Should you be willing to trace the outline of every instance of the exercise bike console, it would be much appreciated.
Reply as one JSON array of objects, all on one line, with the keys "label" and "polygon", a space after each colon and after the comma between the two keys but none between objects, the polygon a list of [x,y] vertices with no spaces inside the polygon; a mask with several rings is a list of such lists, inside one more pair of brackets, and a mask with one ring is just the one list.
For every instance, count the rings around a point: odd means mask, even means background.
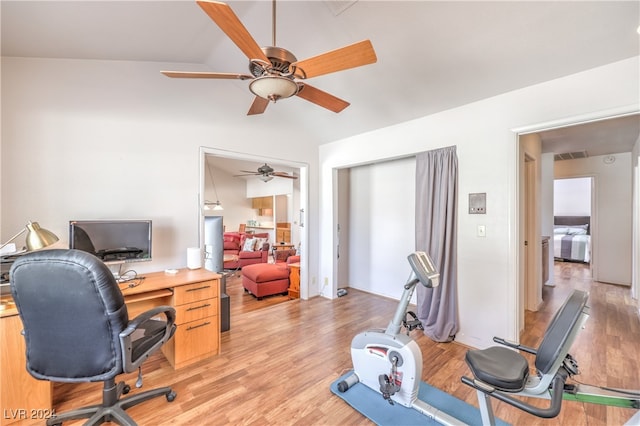
[{"label": "exercise bike console", "polygon": [[430,288],[439,286],[439,274],[431,259],[427,256],[425,252],[415,252],[408,255],[408,260],[416,277],[424,286]]}]

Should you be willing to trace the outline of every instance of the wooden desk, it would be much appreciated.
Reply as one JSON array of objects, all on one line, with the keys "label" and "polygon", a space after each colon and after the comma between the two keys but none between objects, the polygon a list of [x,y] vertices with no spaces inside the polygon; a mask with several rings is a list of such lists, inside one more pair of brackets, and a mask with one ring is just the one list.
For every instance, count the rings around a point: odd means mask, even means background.
[{"label": "wooden desk", "polygon": [[[218,354],[220,346],[220,300],[219,295],[220,275],[204,269],[191,270],[182,268],[177,274],[167,274],[162,272],[143,274],[145,278],[139,285],[127,288],[127,284],[120,284],[130,319],[142,312],[160,305],[168,305],[175,307],[177,329],[172,339],[163,346],[162,351],[175,370],[179,368]],[[52,409],[52,382],[35,380],[27,371],[24,339],[21,334],[22,326],[17,310],[9,295],[3,297],[0,312],[0,405],[0,424],[5,425],[16,421],[33,419],[31,414],[43,416]]]}]

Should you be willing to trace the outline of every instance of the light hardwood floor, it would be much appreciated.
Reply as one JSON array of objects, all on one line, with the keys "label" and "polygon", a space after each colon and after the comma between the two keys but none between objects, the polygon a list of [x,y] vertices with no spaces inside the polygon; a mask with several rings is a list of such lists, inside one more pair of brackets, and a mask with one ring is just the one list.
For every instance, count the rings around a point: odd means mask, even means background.
[{"label": "light hardwood floor", "polygon": [[[386,327],[397,305],[396,301],[352,290],[344,297],[331,301],[319,297],[308,301],[292,300],[279,296],[258,301],[243,292],[238,277],[228,280],[228,292],[231,298],[231,329],[223,334],[220,356],[174,372],[161,354],[152,357],[144,366],[144,389],[171,384],[179,396],[170,404],[163,398],[148,402],[127,411],[142,425],[362,425],[370,422],[329,391],[329,384],[351,367],[350,343],[353,336],[364,329]],[[588,270],[581,264],[559,263],[555,265],[556,288],[544,287],[545,305],[541,311],[526,313],[527,330],[521,340],[524,345],[537,346],[553,314],[574,287],[590,291],[591,316],[571,352],[578,361],[582,374],[576,378],[585,383],[614,387],[640,389],[640,324],[637,304],[630,298],[628,288],[593,282],[588,278]],[[460,382],[460,376],[470,374],[464,361],[465,347],[456,343],[434,343],[417,330],[412,335],[423,352],[423,380],[436,387],[476,406],[475,391]],[[634,412],[630,410],[565,401],[561,414],[553,420],[539,419],[502,403],[494,404],[496,416],[516,425],[622,425]],[[55,385],[55,409],[60,412],[83,405],[100,402],[101,384]],[[135,382],[135,373],[127,376],[129,384]]]}]

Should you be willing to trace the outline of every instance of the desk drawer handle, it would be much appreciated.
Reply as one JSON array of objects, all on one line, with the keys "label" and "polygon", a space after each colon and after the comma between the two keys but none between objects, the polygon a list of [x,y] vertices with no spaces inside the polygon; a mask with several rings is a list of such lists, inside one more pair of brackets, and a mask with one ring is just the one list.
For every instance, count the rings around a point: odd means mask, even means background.
[{"label": "desk drawer handle", "polygon": [[194,326],[189,326],[187,329],[187,331],[201,327],[206,326],[210,324],[212,324],[208,321],[202,324]]},{"label": "desk drawer handle", "polygon": [[191,307],[187,309],[187,311],[191,311],[204,308],[211,306],[210,304],[206,303],[200,306]]},{"label": "desk drawer handle", "polygon": [[211,286],[209,285],[204,286],[190,289],[185,290],[188,292],[200,290],[210,288]]}]

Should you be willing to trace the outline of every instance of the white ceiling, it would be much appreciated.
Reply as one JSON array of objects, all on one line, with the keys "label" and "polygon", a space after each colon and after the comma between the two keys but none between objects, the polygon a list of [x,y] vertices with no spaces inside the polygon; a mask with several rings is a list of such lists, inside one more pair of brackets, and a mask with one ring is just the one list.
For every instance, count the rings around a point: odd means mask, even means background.
[{"label": "white ceiling", "polygon": [[[311,79],[308,83],[352,103],[340,116],[298,98],[284,100],[268,107],[264,115],[285,125],[292,119],[303,120],[315,143],[320,144],[398,123],[534,84],[638,55],[640,51],[639,34],[635,31],[640,23],[640,1],[370,1],[282,1],[277,2],[277,45],[293,52],[300,60],[365,39],[371,40],[378,57],[378,63]],[[247,73],[248,60],[193,1],[13,1],[1,0],[1,47],[3,56],[143,61],[163,63],[174,63],[177,70]],[[272,41],[271,1],[228,1],[248,30],[260,45],[270,45]],[[215,85],[219,115],[244,116],[249,108],[250,95],[232,103],[244,89],[248,94],[247,82],[226,80],[198,80],[204,88]],[[614,147],[628,152],[640,133],[638,116],[605,127],[616,134],[599,132],[596,143],[588,150],[592,156],[615,145],[601,142],[621,139]],[[583,143],[594,132],[592,126],[587,134],[577,128],[542,133],[546,141],[563,141],[561,151],[586,149],[571,145],[577,135]],[[561,144],[545,143],[545,151],[555,151]],[[245,118],[247,125],[260,119],[253,116]],[[171,80],[171,84],[185,84],[185,80]]]}]

